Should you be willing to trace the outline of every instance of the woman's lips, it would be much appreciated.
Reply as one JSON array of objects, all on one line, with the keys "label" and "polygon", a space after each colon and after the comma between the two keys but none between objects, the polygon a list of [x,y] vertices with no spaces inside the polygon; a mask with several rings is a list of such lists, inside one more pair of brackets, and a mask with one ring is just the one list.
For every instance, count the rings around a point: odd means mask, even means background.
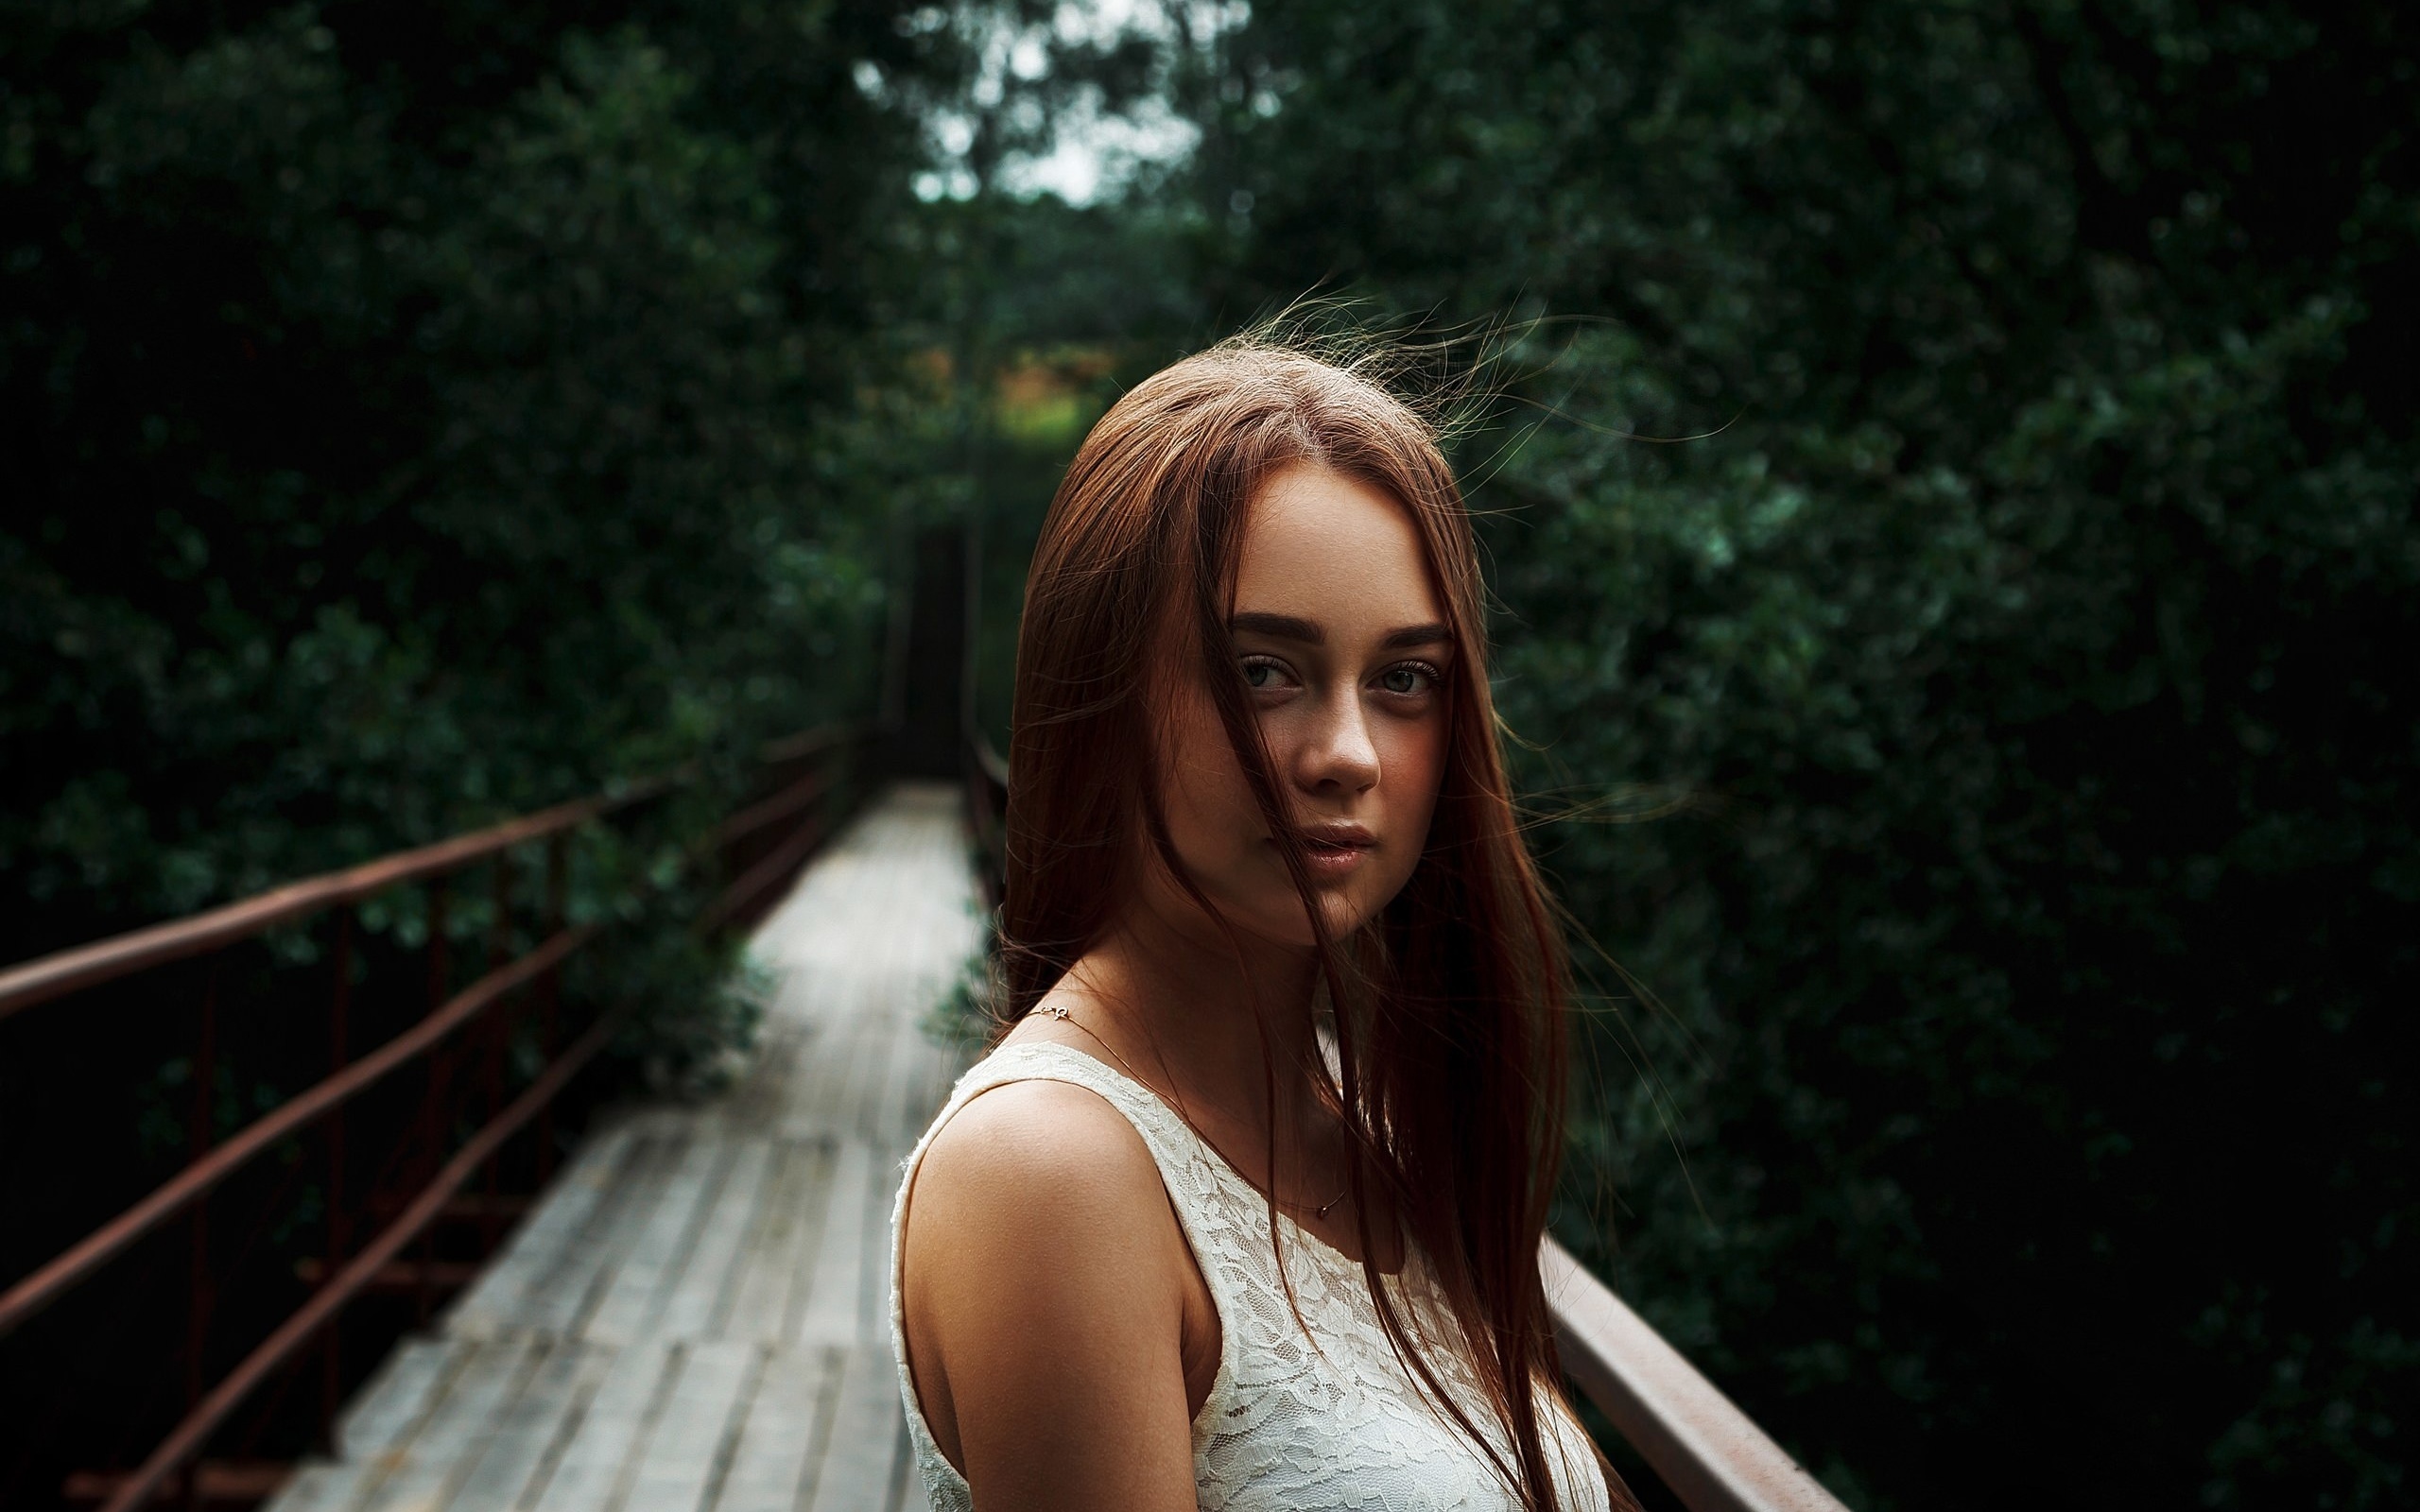
[{"label": "woman's lips", "polygon": [[1337,880],[1347,876],[1365,863],[1377,845],[1374,836],[1363,826],[1348,824],[1311,826],[1300,832],[1305,862],[1314,880]]}]

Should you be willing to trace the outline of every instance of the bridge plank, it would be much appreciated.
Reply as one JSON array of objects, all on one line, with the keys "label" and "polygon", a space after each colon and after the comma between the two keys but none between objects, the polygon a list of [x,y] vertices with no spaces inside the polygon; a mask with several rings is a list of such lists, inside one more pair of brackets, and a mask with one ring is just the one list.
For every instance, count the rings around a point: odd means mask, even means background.
[{"label": "bridge plank", "polygon": [[568,1262],[570,1250],[621,1176],[633,1142],[631,1128],[626,1124],[608,1129],[586,1143],[508,1245],[504,1251],[457,1304],[445,1324],[445,1332],[462,1336],[489,1338],[512,1325],[533,1288]]},{"label": "bridge plank", "polygon": [[727,1173],[655,1326],[681,1338],[708,1338],[730,1284],[742,1246],[769,1199],[765,1189],[772,1147],[769,1139],[752,1137],[736,1140]]},{"label": "bridge plank", "polygon": [[306,1463],[268,1510],[279,1512],[926,1512],[907,1454],[887,1317],[888,1214],[900,1162],[961,1056],[925,1038],[920,1026],[981,937],[955,794],[931,785],[900,787],[834,844],[761,926],[750,948],[774,975],[756,1061],[726,1094],[698,1103],[646,1105],[614,1120],[579,1150],[487,1272],[443,1318],[440,1335],[401,1345],[342,1417],[336,1458]]},{"label": "bridge plank", "polygon": [[846,1351],[836,1399],[832,1431],[804,1512],[873,1512],[889,1507],[897,1460],[904,1448],[905,1422],[893,1357],[889,1347],[866,1344]]},{"label": "bridge plank", "polygon": [[273,1498],[265,1504],[268,1512],[336,1512],[352,1502],[363,1469],[359,1462],[314,1459],[303,1461]]},{"label": "bridge plank", "polygon": [[384,1457],[389,1469],[363,1503],[368,1512],[431,1512],[445,1505],[453,1487],[484,1449],[501,1407],[517,1390],[531,1361],[532,1341],[525,1336],[486,1344],[467,1343],[467,1358],[414,1433]]},{"label": "bridge plank", "polygon": [[643,1229],[664,1194],[679,1153],[678,1143],[651,1131],[632,1128],[633,1148],[619,1169],[615,1185],[592,1211],[576,1242],[542,1283],[528,1290],[514,1324],[560,1338],[577,1335],[611,1283],[621,1254]]},{"label": "bridge plank", "polygon": [[410,1340],[389,1356],[337,1422],[335,1437],[338,1459],[307,1462],[267,1504],[265,1512],[349,1512],[386,1471],[394,1444],[414,1433],[466,1352],[454,1340]]},{"label": "bridge plank", "polygon": [[450,1501],[445,1512],[507,1512],[518,1505],[551,1454],[560,1453],[580,1410],[596,1388],[614,1354],[575,1341],[549,1342],[536,1335],[544,1350],[544,1358],[500,1417],[485,1451],[476,1457]]},{"label": "bridge plank", "polygon": [[916,1095],[929,1079],[927,1067],[935,1050],[916,1023],[902,1022],[891,1027],[890,1071],[885,1081],[876,1114],[874,1137],[884,1143],[912,1143],[918,1126],[933,1111]]},{"label": "bridge plank", "polygon": [[739,1426],[737,1411],[741,1396],[761,1366],[761,1353],[753,1345],[717,1341],[686,1346],[680,1375],[637,1467],[622,1512],[702,1512],[717,1467],[725,1461]]},{"label": "bridge plank", "polygon": [[687,1139],[681,1160],[644,1228],[615,1271],[609,1288],[582,1331],[592,1343],[627,1344],[654,1332],[660,1300],[674,1280],[697,1240],[700,1225],[721,1182],[733,1152],[728,1144],[707,1138]]},{"label": "bridge plank", "polygon": [[728,1304],[714,1330],[716,1336],[751,1339],[770,1345],[787,1338],[787,1312],[804,1230],[814,1226],[806,1206],[810,1187],[821,1194],[820,1177],[828,1166],[828,1155],[821,1145],[784,1140],[774,1145],[773,1170],[763,1208],[737,1267]]},{"label": "bridge plank", "polygon": [[659,1338],[614,1349],[611,1366],[587,1404],[535,1504],[535,1512],[601,1512],[618,1503],[628,1478],[632,1446],[645,1440],[677,1371],[675,1346]]},{"label": "bridge plank", "polygon": [[402,1346],[376,1373],[337,1424],[336,1437],[341,1452],[346,1458],[368,1458],[383,1453],[411,1433],[469,1351],[464,1342],[448,1339],[414,1339]]},{"label": "bridge plank", "polygon": [[861,1138],[888,1144],[896,1140],[897,1134],[883,1121],[885,1095],[896,1060],[897,1037],[889,1023],[865,1022],[859,1028],[862,1050],[853,1089],[855,1105],[854,1131]]},{"label": "bridge plank", "polygon": [[869,1194],[875,1165],[871,1146],[861,1140],[846,1139],[839,1143],[828,1191],[815,1264],[797,1337],[801,1343],[847,1345],[857,1341],[860,1333],[860,1296],[864,1268]]},{"label": "bridge plank", "polygon": [[745,1425],[714,1512],[797,1512],[809,1465],[820,1457],[830,1431],[831,1389],[835,1384],[832,1351],[821,1349],[774,1349],[746,1410]]},{"label": "bridge plank", "polygon": [[822,1246],[824,1228],[830,1213],[830,1197],[838,1164],[838,1143],[827,1139],[809,1142],[804,1147],[814,1152],[801,1197],[800,1219],[789,1260],[789,1282],[787,1301],[776,1342],[788,1346],[801,1338]]}]

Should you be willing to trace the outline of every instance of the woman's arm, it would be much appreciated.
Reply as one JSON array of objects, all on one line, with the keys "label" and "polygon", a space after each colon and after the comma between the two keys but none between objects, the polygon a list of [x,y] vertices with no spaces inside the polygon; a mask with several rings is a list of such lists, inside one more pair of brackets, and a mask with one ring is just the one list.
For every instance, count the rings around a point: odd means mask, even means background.
[{"label": "woman's arm", "polygon": [[1096,1094],[1070,1084],[1031,1080],[1005,1085],[970,1101],[935,1138],[913,1178],[903,1243],[903,1308],[910,1366],[923,1411],[943,1453],[967,1476],[979,1512],[1191,1512],[1196,1506],[1184,1342],[1187,1287],[1201,1285],[1150,1155],[1130,1124]]}]

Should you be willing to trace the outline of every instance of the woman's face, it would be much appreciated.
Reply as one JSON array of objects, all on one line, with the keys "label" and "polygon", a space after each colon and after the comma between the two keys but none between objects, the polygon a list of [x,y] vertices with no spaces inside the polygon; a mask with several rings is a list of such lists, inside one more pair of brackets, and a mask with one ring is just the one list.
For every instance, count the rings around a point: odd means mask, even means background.
[{"label": "woman's face", "polygon": [[[1404,885],[1423,853],[1444,759],[1448,720],[1446,680],[1457,647],[1434,594],[1418,532],[1407,509],[1386,492],[1322,467],[1297,464],[1274,473],[1249,506],[1231,624],[1239,679],[1273,764],[1272,775],[1305,845],[1325,930],[1339,938],[1374,918]],[[1313,934],[1280,852],[1230,746],[1194,657],[1184,657],[1167,712],[1163,799],[1176,853],[1195,884],[1234,926],[1277,942],[1309,945]]]}]

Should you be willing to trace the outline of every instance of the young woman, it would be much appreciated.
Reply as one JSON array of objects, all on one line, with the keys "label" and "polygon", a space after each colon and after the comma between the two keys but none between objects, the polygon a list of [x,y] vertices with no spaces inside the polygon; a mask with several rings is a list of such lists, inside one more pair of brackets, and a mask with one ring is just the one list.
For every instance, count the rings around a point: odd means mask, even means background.
[{"label": "young woman", "polygon": [[1555,927],[1510,810],[1483,661],[1482,593],[1468,515],[1430,427],[1376,384],[1345,368],[1247,338],[1178,363],[1128,394],[1092,430],[1052,504],[1029,575],[1016,674],[998,995],[1006,1032],[959,1085],[909,1161],[895,1214],[894,1321],[912,1443],[935,1512],[1179,1512],[1183,1509],[1453,1508],[1583,1512],[1629,1503],[1564,1403],[1536,1262],[1561,1134],[1563,962]]}]

